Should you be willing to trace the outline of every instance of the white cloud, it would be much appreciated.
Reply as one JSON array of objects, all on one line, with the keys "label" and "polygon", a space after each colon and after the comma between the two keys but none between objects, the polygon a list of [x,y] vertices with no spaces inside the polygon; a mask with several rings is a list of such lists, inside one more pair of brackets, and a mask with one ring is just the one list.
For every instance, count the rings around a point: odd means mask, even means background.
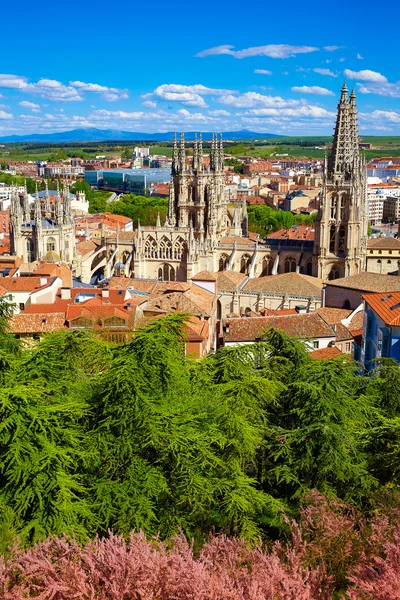
[{"label": "white cloud", "polygon": [[358,83],[358,91],[363,94],[374,94],[387,97],[398,98],[400,97],[400,82],[392,83],[376,83],[373,82],[365,84]]},{"label": "white cloud", "polygon": [[295,86],[291,88],[292,91],[300,93],[311,94],[327,96],[334,96],[335,94],[331,91],[325,88],[317,86]]},{"label": "white cloud", "polygon": [[208,111],[208,113],[210,116],[217,117],[228,117],[232,115],[227,111],[222,109],[220,110],[214,110]]},{"label": "white cloud", "polygon": [[264,46],[252,47],[241,50],[233,50],[234,46],[228,45],[219,46],[202,51],[196,54],[197,57],[204,57],[212,55],[218,55],[227,54],[239,59],[254,56],[266,56],[272,58],[287,58],[295,56],[298,54],[309,53],[319,50],[318,48],[309,46],[295,46],[284,44],[270,44]]},{"label": "white cloud", "polygon": [[309,117],[318,119],[321,118],[334,117],[335,113],[320,107],[310,105],[312,106],[303,106],[296,108],[267,109],[253,109],[246,112],[246,114],[250,115],[259,116],[273,116],[296,117]]},{"label": "white cloud", "polygon": [[254,72],[256,74],[268,75],[272,75],[272,72],[268,70],[262,69],[255,69]]},{"label": "white cloud", "polygon": [[260,94],[256,92],[247,92],[238,96],[231,94],[222,95],[218,99],[219,103],[237,108],[251,108],[264,107],[269,108],[280,107],[297,106],[303,103],[299,100],[286,100],[278,96],[269,96]]},{"label": "white cloud", "polygon": [[364,57],[360,55],[362,54],[358,53],[357,54],[357,59],[362,60],[364,59]]},{"label": "white cloud", "polygon": [[341,47],[333,45],[329,46],[325,46],[323,49],[330,52],[335,51],[341,48]]},{"label": "white cloud", "polygon": [[322,68],[314,68],[313,71],[319,74],[327,76],[335,77],[339,76],[337,74],[333,73],[330,69]]},{"label": "white cloud", "polygon": [[356,80],[360,81],[385,83],[387,82],[387,78],[378,72],[370,70],[353,71],[348,69],[345,69],[344,73],[347,78]]},{"label": "white cloud", "polygon": [[144,107],[151,108],[156,108],[157,106],[157,102],[149,100],[142,103]]},{"label": "white cloud", "polygon": [[99,93],[103,99],[111,102],[122,99],[127,99],[129,96],[127,90],[123,90],[116,88],[105,86],[99,84],[91,83],[86,83],[79,81],[71,81],[69,85],[80,90],[83,92],[88,92]]},{"label": "white cloud", "polygon": [[26,77],[9,74],[0,74],[0,88],[13,89],[18,90],[22,92],[40,96],[55,101],[79,101],[83,99],[75,88],[63,85],[62,83],[55,80],[46,79],[42,79],[35,83],[30,83]]},{"label": "white cloud", "polygon": [[400,113],[395,111],[374,110],[373,112],[369,113],[360,113],[361,120],[368,121],[376,121],[380,122],[383,121],[387,121],[393,123],[400,123]]},{"label": "white cloud", "polygon": [[0,110],[0,119],[12,119],[13,117],[13,115],[2,110]]},{"label": "white cloud", "polygon": [[40,105],[34,103],[29,101],[23,101],[18,104],[21,106],[21,107],[30,109],[33,112],[40,112],[41,108]]},{"label": "white cloud", "polygon": [[214,88],[209,88],[200,84],[191,85],[171,84],[164,84],[157,87],[152,93],[145,94],[141,97],[145,99],[158,98],[172,102],[179,102],[187,106],[198,107],[208,107],[203,97],[204,95],[213,95],[218,96],[226,94],[234,94],[235,92],[231,90],[218,89]]}]

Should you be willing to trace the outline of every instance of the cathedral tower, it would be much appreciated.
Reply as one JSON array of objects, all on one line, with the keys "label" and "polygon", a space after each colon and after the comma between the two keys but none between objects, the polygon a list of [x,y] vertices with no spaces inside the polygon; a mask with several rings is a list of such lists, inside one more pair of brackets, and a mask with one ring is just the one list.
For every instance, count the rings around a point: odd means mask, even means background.
[{"label": "cathedral tower", "polygon": [[316,220],[313,265],[314,275],[324,279],[334,279],[355,274],[365,269],[368,224],[366,168],[364,160],[359,153],[356,99],[354,89],[348,97],[348,90],[345,82],[341,91],[333,142],[329,158],[325,159],[323,184],[321,189],[318,215]]},{"label": "cathedral tower", "polygon": [[199,139],[194,141],[193,161],[186,157],[184,136],[181,132],[179,146],[175,136],[172,157],[172,176],[171,181],[168,214],[168,225],[172,227],[185,228],[192,228],[195,238],[203,237],[206,243],[211,246],[217,243],[219,237],[225,234],[227,226],[227,207],[225,199],[224,154],[221,134],[219,139],[213,134],[209,159],[209,167],[204,165],[201,133]]}]

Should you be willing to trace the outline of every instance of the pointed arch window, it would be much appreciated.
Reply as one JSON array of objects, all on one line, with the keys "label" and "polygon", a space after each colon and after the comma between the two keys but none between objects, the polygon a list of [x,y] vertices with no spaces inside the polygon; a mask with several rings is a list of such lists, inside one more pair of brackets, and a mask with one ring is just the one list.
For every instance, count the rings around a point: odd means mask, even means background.
[{"label": "pointed arch window", "polygon": [[249,274],[250,265],[251,263],[251,259],[250,255],[246,254],[242,256],[240,266],[240,272],[247,275]]},{"label": "pointed arch window", "polygon": [[184,259],[186,250],[186,243],[183,238],[179,237],[175,242],[174,244],[173,253],[173,258],[176,260],[180,260]]},{"label": "pointed arch window", "polygon": [[263,261],[262,262],[262,269],[261,276],[268,276],[272,274],[272,271],[274,262],[272,258],[273,257],[264,257]]},{"label": "pointed arch window", "polygon": [[159,258],[164,259],[172,259],[172,244],[170,240],[166,237],[164,236],[161,240],[159,247]]},{"label": "pointed arch window", "polygon": [[345,239],[346,231],[344,225],[341,225],[339,228],[338,243],[338,250],[340,253],[344,253],[345,251]]},{"label": "pointed arch window", "polygon": [[225,271],[229,262],[229,256],[225,254],[222,254],[219,260],[219,271]]},{"label": "pointed arch window", "polygon": [[296,258],[290,256],[285,259],[285,273],[294,272],[296,272],[297,264]]},{"label": "pointed arch window", "polygon": [[158,258],[158,255],[157,244],[154,238],[150,237],[146,240],[144,247],[144,252],[145,258]]},{"label": "pointed arch window", "polygon": [[330,253],[334,253],[335,251],[335,245],[336,233],[336,229],[334,225],[333,224],[330,228],[330,234],[329,249]]},{"label": "pointed arch window", "polygon": [[175,281],[175,270],[171,265],[164,263],[158,270],[158,278],[159,280],[168,281]]},{"label": "pointed arch window", "polygon": [[337,197],[336,195],[332,195],[331,197],[330,210],[330,217],[331,219],[335,219],[336,218],[337,204]]},{"label": "pointed arch window", "polygon": [[334,265],[331,270],[328,276],[328,280],[334,280],[339,278],[340,276],[339,268],[335,265]]},{"label": "pointed arch window", "polygon": [[56,242],[54,238],[50,237],[51,238],[48,238],[46,245],[46,251],[48,252],[55,251],[55,246]]}]

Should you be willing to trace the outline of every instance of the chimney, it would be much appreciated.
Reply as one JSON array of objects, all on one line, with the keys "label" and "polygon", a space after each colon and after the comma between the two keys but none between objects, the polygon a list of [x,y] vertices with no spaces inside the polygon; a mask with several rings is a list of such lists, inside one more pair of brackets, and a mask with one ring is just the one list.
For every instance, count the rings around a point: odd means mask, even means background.
[{"label": "chimney", "polygon": [[102,289],[102,297],[105,298],[109,298],[109,289]]},{"label": "chimney", "polygon": [[295,306],[295,309],[298,314],[306,314],[307,312],[307,307],[303,305],[299,305]]},{"label": "chimney", "polygon": [[71,298],[71,292],[70,288],[61,287],[61,299],[64,300],[70,300]]},{"label": "chimney", "polygon": [[43,286],[47,284],[47,278],[43,277],[41,277],[40,280],[40,285]]}]

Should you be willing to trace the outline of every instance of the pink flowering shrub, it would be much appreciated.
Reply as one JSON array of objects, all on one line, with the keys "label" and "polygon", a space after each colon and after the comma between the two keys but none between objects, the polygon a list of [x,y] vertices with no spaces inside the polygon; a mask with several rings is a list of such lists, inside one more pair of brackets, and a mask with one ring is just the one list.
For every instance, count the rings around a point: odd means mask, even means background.
[{"label": "pink flowering shrub", "polygon": [[129,540],[111,534],[106,538],[97,538],[82,547],[67,537],[48,539],[26,550],[15,548],[10,551],[10,559],[0,561],[0,600],[187,600],[332,600],[336,591],[349,600],[398,600],[400,595],[400,521],[397,509],[386,516],[377,515],[370,521],[345,505],[312,492],[306,499],[297,521],[290,522],[291,540],[287,543],[277,542],[269,549],[261,544],[250,546],[240,539],[212,535],[197,554],[182,534],[167,542],[146,538],[143,533],[131,533]]}]

